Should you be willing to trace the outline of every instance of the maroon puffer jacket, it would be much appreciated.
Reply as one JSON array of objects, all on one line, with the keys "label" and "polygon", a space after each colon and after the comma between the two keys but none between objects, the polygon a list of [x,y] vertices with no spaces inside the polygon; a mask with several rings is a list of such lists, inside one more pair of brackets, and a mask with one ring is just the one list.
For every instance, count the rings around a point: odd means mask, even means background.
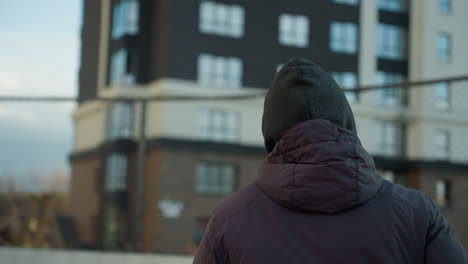
[{"label": "maroon puffer jacket", "polygon": [[376,172],[372,158],[362,147],[354,133],[325,120],[310,120],[297,125],[287,131],[268,156],[255,183],[250,185],[223,201],[214,211],[194,263],[200,264],[223,263],[363,263],[436,263],[450,264],[468,263],[468,257],[447,223],[439,213],[431,199],[424,194],[384,180]]}]

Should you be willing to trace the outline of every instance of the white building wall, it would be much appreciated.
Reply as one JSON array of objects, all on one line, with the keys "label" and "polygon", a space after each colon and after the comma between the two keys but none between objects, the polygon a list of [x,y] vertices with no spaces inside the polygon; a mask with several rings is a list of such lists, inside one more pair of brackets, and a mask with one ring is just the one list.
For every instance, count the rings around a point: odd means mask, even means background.
[{"label": "white building wall", "polygon": [[[199,111],[205,108],[233,111],[239,113],[239,131],[238,144],[254,146],[263,146],[263,137],[261,131],[261,120],[263,109],[263,96],[245,100],[209,100],[158,101],[150,101],[147,106],[147,114],[145,135],[147,139],[161,137],[195,140],[199,139],[198,127]],[[145,87],[130,87],[126,89],[122,87],[111,87],[101,92],[101,96],[110,98],[120,96],[127,96],[147,98],[151,96],[174,96],[181,95],[185,96],[240,95],[263,94],[265,89],[232,89],[221,87],[203,87],[194,82],[169,79],[163,79],[150,84]],[[76,127],[75,152],[81,151],[96,147],[106,140],[107,112],[110,105],[108,102],[83,103],[74,113]],[[139,136],[141,109],[141,104],[137,103],[134,107],[133,134],[132,138],[137,140]]]},{"label": "white building wall", "polygon": [[[468,59],[468,36],[466,32],[468,7],[468,1],[452,1],[452,11],[449,15],[441,13],[438,8],[438,1],[414,0],[411,13],[410,34],[411,40],[410,55],[410,80],[422,80],[467,75],[468,71],[467,65]],[[433,136],[436,129],[447,129],[450,134],[450,160],[456,162],[466,161],[468,154],[468,142],[465,135],[468,128],[468,105],[465,98],[468,98],[468,81],[451,83],[450,100],[450,107],[445,110],[435,107],[435,88],[430,86],[412,89],[410,97],[411,103],[411,113],[416,117],[416,122],[411,123],[408,130],[410,157],[433,160],[436,156]],[[448,62],[440,62],[437,57],[437,36],[439,32],[449,33],[452,39],[451,58]]]},{"label": "white building wall", "polygon": [[92,149],[100,145],[104,141],[105,137],[106,119],[107,104],[100,102],[90,102],[79,105],[78,109],[74,112],[73,116],[75,127],[74,150],[76,152]]},{"label": "white building wall", "polygon": [[[163,109],[158,110],[164,113],[164,119],[162,123],[153,122],[148,128],[148,136],[162,136],[174,138],[189,139],[199,139],[198,128],[199,111],[204,108],[210,108],[237,112],[239,115],[239,138],[237,143],[245,145],[250,145],[259,146],[263,145],[263,140],[261,132],[261,117],[263,109],[263,97],[259,97],[254,99],[242,100],[190,101],[168,101],[163,104],[159,103]],[[168,96],[175,95],[188,95],[199,96],[222,95],[237,95],[260,94],[264,93],[265,89],[232,89],[221,87],[203,87],[194,82],[171,80],[167,79],[160,83],[161,87],[161,94]],[[149,112],[147,116],[154,116],[155,112]],[[160,126],[160,130],[155,129]]]},{"label": "white building wall", "polygon": [[[376,36],[378,16],[377,1],[361,1],[360,18],[360,37],[359,42],[360,46],[359,53],[359,85],[373,85],[374,83],[375,69],[377,68],[376,51]],[[360,100],[360,103],[370,104],[374,102],[372,92],[362,93]]]}]

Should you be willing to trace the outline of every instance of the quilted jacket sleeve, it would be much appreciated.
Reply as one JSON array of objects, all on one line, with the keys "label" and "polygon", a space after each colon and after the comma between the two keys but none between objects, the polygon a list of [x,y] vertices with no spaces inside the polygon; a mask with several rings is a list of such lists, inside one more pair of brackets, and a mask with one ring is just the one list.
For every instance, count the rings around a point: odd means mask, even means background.
[{"label": "quilted jacket sleeve", "polygon": [[445,263],[468,264],[468,255],[459,241],[451,229],[445,218],[441,215],[432,199],[426,196],[429,213],[429,221],[426,239],[425,252],[425,264],[439,264]]},{"label": "quilted jacket sleeve", "polygon": [[217,225],[215,216],[211,218],[209,222],[202,240],[194,260],[193,264],[226,264],[230,263],[228,253],[224,245],[222,237],[222,232],[221,228]]}]

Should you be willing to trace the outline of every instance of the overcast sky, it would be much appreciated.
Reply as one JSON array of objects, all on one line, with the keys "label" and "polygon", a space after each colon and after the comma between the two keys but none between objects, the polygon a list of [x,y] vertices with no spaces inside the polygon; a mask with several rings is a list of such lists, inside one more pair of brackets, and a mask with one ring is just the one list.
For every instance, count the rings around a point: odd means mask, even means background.
[{"label": "overcast sky", "polygon": [[[79,32],[81,27],[81,0],[43,0],[39,1],[29,0],[0,0],[0,95],[77,95],[77,82],[80,42]],[[10,103],[0,102],[0,177],[7,175],[25,175],[34,172],[48,173],[57,168],[69,167],[67,159],[72,147],[73,134],[71,116],[71,112],[75,106],[71,103]]]}]

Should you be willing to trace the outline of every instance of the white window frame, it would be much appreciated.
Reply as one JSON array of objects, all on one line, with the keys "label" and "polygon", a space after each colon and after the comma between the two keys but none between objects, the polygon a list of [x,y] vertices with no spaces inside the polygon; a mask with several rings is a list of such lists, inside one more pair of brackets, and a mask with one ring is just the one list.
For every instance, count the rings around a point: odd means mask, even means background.
[{"label": "white window frame", "polygon": [[452,11],[452,1],[450,0],[437,0],[438,2],[438,8],[441,13],[446,14],[450,14]]},{"label": "white window frame", "polygon": [[357,93],[355,92],[346,91],[347,90],[356,88],[358,84],[357,78],[357,74],[354,72],[332,72],[331,74],[333,78],[337,83],[345,92],[346,99],[350,102],[356,102],[358,98],[357,97]]},{"label": "white window frame", "polygon": [[446,62],[450,61],[451,57],[452,49],[452,38],[450,34],[446,32],[439,32],[437,36],[437,57],[440,62]]},{"label": "white window frame", "polygon": [[435,184],[435,198],[436,204],[440,207],[446,207],[449,205],[450,199],[450,182],[447,180],[442,179],[438,179]]},{"label": "white window frame", "polygon": [[115,4],[113,8],[112,15],[112,38],[116,39],[120,38],[125,35],[134,35],[138,34],[139,30],[139,0],[123,0],[120,2]]},{"label": "white window frame", "polygon": [[195,189],[196,193],[206,195],[227,195],[234,192],[235,188],[236,180],[236,169],[234,165],[229,163],[216,163],[202,162],[197,164],[196,168],[195,181]]},{"label": "white window frame", "polygon": [[448,130],[444,129],[436,129],[433,136],[434,148],[434,155],[436,159],[441,160],[448,160],[450,157],[450,134]]},{"label": "white window frame", "polygon": [[290,14],[281,14],[279,17],[279,29],[278,40],[281,45],[301,48],[305,48],[309,46],[309,19],[306,15]]},{"label": "white window frame", "polygon": [[408,3],[406,2],[409,0],[378,0],[378,6],[379,10],[389,11],[394,12],[403,12],[407,11],[407,7]]},{"label": "white window frame", "polygon": [[392,171],[383,171],[381,174],[384,179],[393,183],[395,183],[396,177],[395,178],[395,173]]},{"label": "white window frame", "polygon": [[403,144],[403,132],[402,125],[399,123],[391,121],[377,120],[377,153],[381,155],[394,157],[402,155],[403,149],[402,150]]},{"label": "white window frame", "polygon": [[128,72],[129,54],[126,49],[122,48],[116,52],[111,56],[109,76],[109,84],[112,85],[127,86],[131,86],[135,81],[134,75]]},{"label": "white window frame", "polygon": [[198,111],[198,134],[200,139],[205,140],[219,142],[235,143],[239,141],[240,133],[240,113],[236,111],[226,110],[222,109],[208,108],[203,108]]},{"label": "white window frame", "polygon": [[[376,92],[376,104],[384,106],[399,106],[403,105],[404,100],[403,87],[394,86],[396,87],[377,89]],[[376,73],[376,85],[384,85],[399,84],[404,81],[404,75],[397,73],[392,73],[380,71]]]},{"label": "white window frame", "polygon": [[441,82],[435,84],[434,94],[435,101],[434,99],[434,104],[436,108],[444,110],[448,109],[450,106],[450,83],[448,82]]},{"label": "white window frame", "polygon": [[205,85],[212,85],[225,87],[232,88],[239,88],[242,86],[243,70],[243,63],[241,59],[236,57],[229,57],[217,56],[209,54],[201,53],[198,58],[198,83]]},{"label": "white window frame", "polygon": [[335,22],[330,23],[330,50],[337,53],[353,54],[357,53],[358,37],[358,31],[356,23],[346,22]]},{"label": "white window frame", "polygon": [[107,114],[107,139],[112,140],[126,138],[131,138],[133,135],[134,124],[133,126],[134,117],[133,119],[134,111],[133,104],[129,103],[119,102],[115,102],[110,105]]},{"label": "white window frame", "polygon": [[104,188],[106,192],[111,192],[126,191],[128,188],[128,158],[126,154],[120,153],[113,153],[106,158],[106,162],[105,181]]},{"label": "white window frame", "polygon": [[199,16],[199,30],[201,33],[225,37],[240,38],[244,36],[245,12],[244,7],[238,5],[219,3],[211,1],[203,1],[200,3]]},{"label": "white window frame", "polygon": [[359,4],[359,0],[334,0],[332,1],[338,4],[353,5],[357,5]]},{"label": "white window frame", "polygon": [[405,29],[399,26],[382,23],[379,23],[377,27],[377,38],[376,42],[377,48],[377,54],[378,58],[388,59],[393,60],[403,60],[407,58],[407,33]]}]

